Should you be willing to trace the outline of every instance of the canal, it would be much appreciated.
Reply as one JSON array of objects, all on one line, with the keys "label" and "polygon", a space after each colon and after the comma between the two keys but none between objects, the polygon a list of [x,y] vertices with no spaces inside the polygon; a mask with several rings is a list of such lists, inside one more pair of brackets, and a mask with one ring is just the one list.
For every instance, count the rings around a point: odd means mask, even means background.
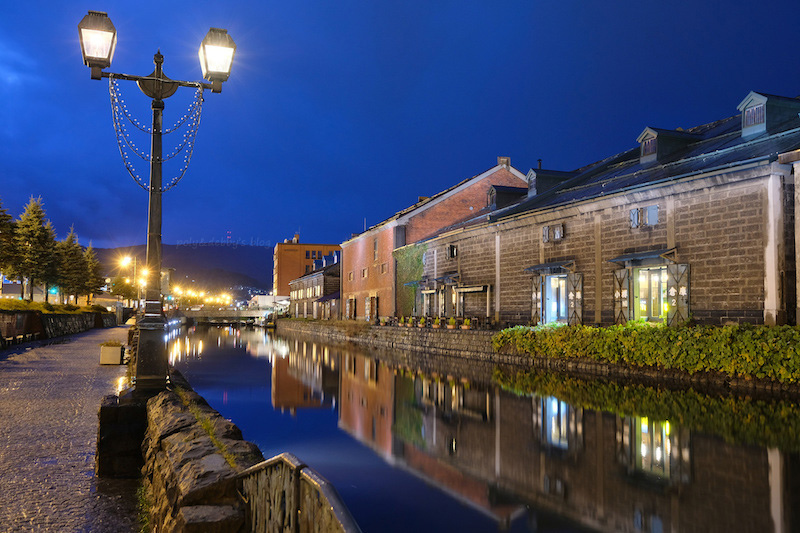
[{"label": "canal", "polygon": [[240,426],[246,439],[256,443],[266,458],[289,451],[333,483],[363,531],[506,531],[780,532],[800,529],[800,407],[797,402],[742,398],[688,390],[670,390],[536,373],[443,357],[329,346],[306,338],[274,335],[259,328],[199,327],[172,332],[170,352],[173,364],[212,406]]}]

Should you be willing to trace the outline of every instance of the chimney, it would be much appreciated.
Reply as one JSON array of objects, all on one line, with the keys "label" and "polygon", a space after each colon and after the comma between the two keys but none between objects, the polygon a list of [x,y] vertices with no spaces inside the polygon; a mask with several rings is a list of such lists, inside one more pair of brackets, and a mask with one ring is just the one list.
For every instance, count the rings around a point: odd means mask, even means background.
[{"label": "chimney", "polygon": [[299,243],[299,233],[295,233],[293,238],[291,242],[296,244]]},{"label": "chimney", "polygon": [[503,166],[510,167],[510,157],[499,157],[498,156],[497,161],[498,166]]},{"label": "chimney", "polygon": [[538,161],[538,169],[541,169],[542,167],[542,159],[540,158],[536,161]]}]

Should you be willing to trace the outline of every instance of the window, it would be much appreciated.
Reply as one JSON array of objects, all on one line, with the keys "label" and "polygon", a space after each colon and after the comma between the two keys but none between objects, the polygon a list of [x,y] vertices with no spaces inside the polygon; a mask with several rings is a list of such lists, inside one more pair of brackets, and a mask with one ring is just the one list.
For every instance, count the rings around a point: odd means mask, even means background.
[{"label": "window", "polygon": [[316,259],[317,257],[317,252],[315,251],[311,251],[311,257],[312,259]]},{"label": "window", "polygon": [[317,253],[317,257],[318,259],[322,259],[323,255],[321,250],[318,250]]},{"label": "window", "polygon": [[551,446],[565,450],[569,448],[569,432],[568,405],[555,397],[549,397],[547,398],[542,398],[543,419],[543,432],[545,440]]},{"label": "window", "polygon": [[309,273],[310,269],[310,265],[305,265],[305,273]]},{"label": "window", "polygon": [[455,245],[449,245],[448,250],[448,257],[451,258],[456,258],[458,254],[457,246]]},{"label": "window", "polygon": [[306,255],[306,259],[310,259],[310,251],[308,250],[307,249],[305,253]]},{"label": "window", "polygon": [[634,313],[634,318],[638,319],[642,318],[649,321],[660,321],[666,314],[668,309],[667,288],[667,270],[665,265],[658,267],[640,268],[634,270],[634,294],[636,299]]},{"label": "window", "polygon": [[658,224],[659,220],[659,212],[658,205],[653,205],[642,208],[638,208],[630,210],[630,227],[633,229],[641,227],[654,226]]},{"label": "window", "polygon": [[670,475],[671,446],[670,435],[671,430],[669,421],[651,421],[645,417],[634,419],[634,440],[637,445],[634,449],[636,469],[644,473],[668,479]]},{"label": "window", "polygon": [[546,243],[550,241],[550,230],[549,226],[544,226],[542,229],[542,243]]},{"label": "window", "polygon": [[559,224],[552,227],[553,231],[553,239],[554,241],[558,241],[562,239],[564,234],[564,229],[563,224]]},{"label": "window", "polygon": [[381,264],[381,274],[384,274],[388,272],[388,263],[385,263]]},{"label": "window", "polygon": [[764,104],[760,104],[746,108],[744,114],[744,118],[743,127],[746,127],[764,123],[765,121],[765,113]]},{"label": "window", "polygon": [[348,273],[348,281],[353,281],[354,277],[354,271],[353,273],[352,271]]},{"label": "window", "polygon": [[376,236],[373,241],[373,261],[376,262],[378,261],[378,240]]},{"label": "window", "polygon": [[647,139],[642,142],[641,153],[642,156],[646,156],[648,155],[655,154],[657,145],[656,144],[656,139],[654,136],[653,138]]},{"label": "window", "polygon": [[544,323],[559,322],[563,322],[567,320],[567,300],[566,275],[554,275],[545,277]]},{"label": "window", "polygon": [[368,270],[367,268],[363,268],[361,272],[361,276],[362,278],[366,278],[368,274]]}]

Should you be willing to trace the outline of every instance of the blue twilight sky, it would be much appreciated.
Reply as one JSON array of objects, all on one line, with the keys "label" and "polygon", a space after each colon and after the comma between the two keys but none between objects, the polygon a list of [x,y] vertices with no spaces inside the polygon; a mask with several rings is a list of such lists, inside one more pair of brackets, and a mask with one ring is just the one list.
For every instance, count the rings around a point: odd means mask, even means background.
[{"label": "blue twilight sky", "polygon": [[[168,77],[198,81],[197,47],[210,26],[227,28],[238,47],[233,73],[220,94],[206,93],[199,134],[189,171],[178,186],[164,195],[163,242],[171,244],[224,241],[269,246],[299,231],[302,242],[340,242],[415,202],[419,195],[431,195],[495,165],[497,156],[510,156],[513,165],[525,174],[541,158],[546,169],[571,170],[633,146],[644,127],[689,127],[736,114],[736,106],[751,89],[787,96],[800,96],[800,32],[796,2],[773,0],[505,1],[438,0],[376,1],[332,0],[173,2],[93,0],[89,3],[34,0],[6,3],[0,18],[0,201],[16,218],[30,197],[40,195],[61,239],[73,223],[82,243],[105,247],[145,243],[147,194],[130,178],[122,165],[112,126],[107,80],[93,81],[81,61],[77,25],[88,9],[107,11],[119,34],[112,72],[146,75],[153,71],[152,56],[160,47]],[[130,81],[119,84],[131,113],[147,124],[151,119],[149,102]],[[192,91],[184,88],[166,102],[165,127],[178,119],[190,103]],[[181,140],[174,134],[164,138],[165,153]],[[179,164],[164,169],[165,182],[177,172]],[[140,159],[134,163],[146,179],[148,166]],[[148,148],[148,139],[133,139]]]}]

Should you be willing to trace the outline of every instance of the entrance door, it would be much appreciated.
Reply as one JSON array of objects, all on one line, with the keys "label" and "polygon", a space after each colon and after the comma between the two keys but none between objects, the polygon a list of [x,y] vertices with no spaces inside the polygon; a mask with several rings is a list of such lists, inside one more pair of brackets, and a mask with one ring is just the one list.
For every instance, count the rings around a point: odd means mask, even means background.
[{"label": "entrance door", "polygon": [[544,310],[544,323],[567,322],[567,276],[565,275],[551,275],[545,277],[544,290],[545,296],[543,304]]}]

